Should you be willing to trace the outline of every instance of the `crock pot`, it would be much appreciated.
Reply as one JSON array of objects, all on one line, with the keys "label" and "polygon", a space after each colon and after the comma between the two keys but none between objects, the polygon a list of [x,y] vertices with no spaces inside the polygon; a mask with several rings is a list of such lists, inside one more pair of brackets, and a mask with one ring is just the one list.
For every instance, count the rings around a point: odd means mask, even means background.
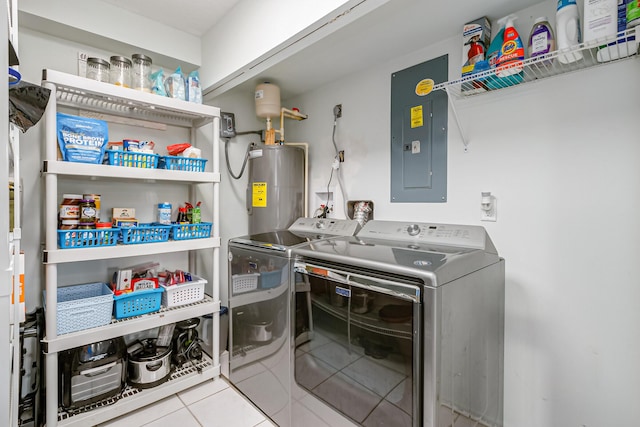
[{"label": "crock pot", "polygon": [[171,372],[171,354],[172,352],[170,347],[160,347],[156,346],[155,339],[146,339],[135,342],[127,348],[128,355],[128,381],[132,386],[140,388],[149,388],[154,387],[164,382],[169,379]]}]

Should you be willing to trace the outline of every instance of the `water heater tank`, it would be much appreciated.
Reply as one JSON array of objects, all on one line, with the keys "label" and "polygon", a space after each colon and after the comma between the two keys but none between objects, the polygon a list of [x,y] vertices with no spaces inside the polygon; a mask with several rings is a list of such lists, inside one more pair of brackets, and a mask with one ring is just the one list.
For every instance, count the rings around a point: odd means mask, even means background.
[{"label": "water heater tank", "polygon": [[271,83],[266,82],[258,85],[255,90],[255,104],[257,116],[263,118],[271,118],[280,117],[281,104],[280,101],[280,91],[279,87]]},{"label": "water heater tank", "polygon": [[304,178],[304,150],[298,146],[276,145],[259,145],[251,153],[248,166],[249,176],[246,203],[249,219],[248,229],[250,234],[257,234],[270,231],[286,229],[298,218],[304,216],[304,201],[305,197]]}]

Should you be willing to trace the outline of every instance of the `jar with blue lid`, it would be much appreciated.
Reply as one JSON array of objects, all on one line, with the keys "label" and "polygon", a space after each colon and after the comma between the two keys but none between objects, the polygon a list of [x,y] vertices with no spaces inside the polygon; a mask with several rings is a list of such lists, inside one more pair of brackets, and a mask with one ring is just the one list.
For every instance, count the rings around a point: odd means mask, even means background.
[{"label": "jar with blue lid", "polygon": [[157,219],[158,223],[166,225],[171,225],[171,220],[172,206],[169,202],[158,203]]}]

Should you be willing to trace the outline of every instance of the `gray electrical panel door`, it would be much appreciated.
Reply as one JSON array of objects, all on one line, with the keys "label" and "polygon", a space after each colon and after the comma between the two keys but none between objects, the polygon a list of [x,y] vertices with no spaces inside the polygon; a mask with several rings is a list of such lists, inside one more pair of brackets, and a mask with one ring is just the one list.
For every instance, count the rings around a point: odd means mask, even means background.
[{"label": "gray electrical panel door", "polygon": [[447,202],[447,140],[448,98],[444,91],[431,91],[433,85],[448,80],[448,54],[411,67],[392,74],[391,87],[391,202]]}]

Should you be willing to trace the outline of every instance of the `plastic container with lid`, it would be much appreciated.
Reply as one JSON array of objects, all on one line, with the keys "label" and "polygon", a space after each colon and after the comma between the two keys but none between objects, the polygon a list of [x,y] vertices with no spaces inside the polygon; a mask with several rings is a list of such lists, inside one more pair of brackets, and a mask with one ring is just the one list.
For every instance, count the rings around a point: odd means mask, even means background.
[{"label": "plastic container with lid", "polygon": [[152,59],[149,57],[142,54],[134,54],[132,57],[132,88],[146,92],[151,92],[151,71]]},{"label": "plastic container with lid", "polygon": [[100,58],[93,57],[89,57],[87,60],[86,77],[90,79],[102,82],[110,82],[110,65],[107,61]]},{"label": "plastic container with lid", "polygon": [[157,219],[158,223],[166,225],[171,225],[171,220],[172,206],[170,202],[158,203]]},{"label": "plastic container with lid", "polygon": [[116,85],[126,87],[131,87],[131,69],[132,65],[131,60],[125,57],[121,56],[111,56],[110,61],[110,82]]},{"label": "plastic container with lid", "polygon": [[60,220],[78,220],[80,216],[80,211],[79,204],[82,199],[82,195],[78,194],[63,194],[63,199],[60,205],[60,209],[59,214]]},{"label": "plastic container with lid", "polygon": [[[555,50],[555,39],[553,30],[547,18],[548,17],[540,17],[535,20],[528,41],[528,53],[530,58],[540,58],[548,55]],[[549,65],[552,61],[549,60],[541,62],[546,65]]]},{"label": "plastic container with lid", "polygon": [[[556,16],[556,40],[558,50],[570,50],[571,48],[580,44],[582,40],[581,31],[580,16],[576,2],[576,0],[558,0]],[[558,60],[563,64],[567,64],[582,60],[584,56],[581,51],[577,50],[572,51],[558,56]]]},{"label": "plastic container with lid", "polygon": [[627,0],[626,4],[627,8],[626,19],[627,17],[627,28],[631,28],[640,25],[640,0]]}]

